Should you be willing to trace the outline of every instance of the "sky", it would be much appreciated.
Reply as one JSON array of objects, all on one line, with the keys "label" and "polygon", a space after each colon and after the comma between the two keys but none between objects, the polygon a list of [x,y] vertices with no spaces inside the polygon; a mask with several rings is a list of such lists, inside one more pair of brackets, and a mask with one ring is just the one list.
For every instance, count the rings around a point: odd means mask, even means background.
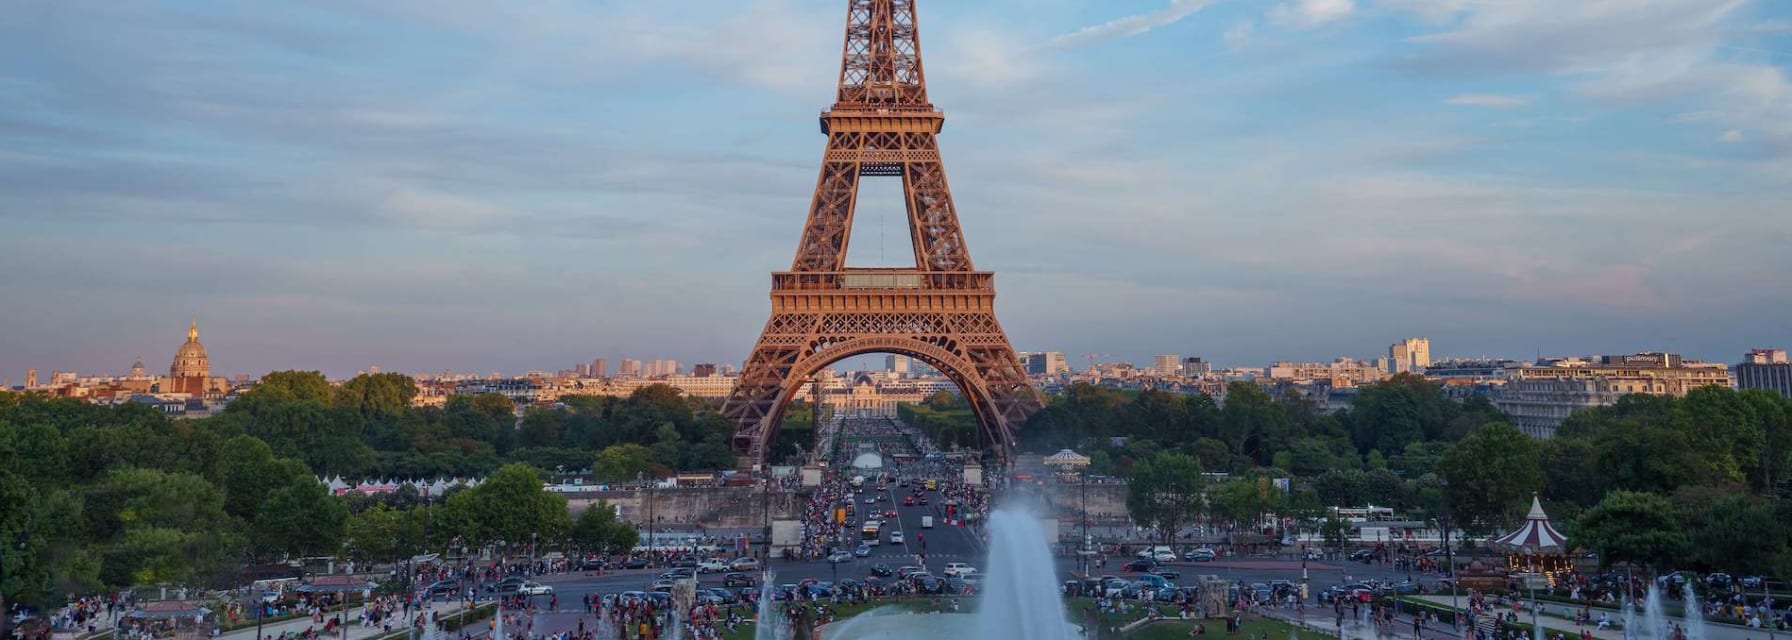
[{"label": "sky", "polygon": [[[997,274],[998,313],[1016,348],[1145,361],[1159,352],[1202,356],[1224,365],[1375,356],[1400,337],[1429,336],[1434,357],[1561,355],[1666,350],[1733,363],[1749,348],[1792,344],[1792,2],[1754,0],[920,0],[921,39],[932,99],[948,118],[940,143],[974,263]],[[278,369],[520,372],[561,369],[597,357],[740,363],[769,313],[769,272],[790,265],[824,145],[815,116],[833,100],[845,6],[840,0],[695,0],[262,2],[25,0],[0,15],[0,376],[21,383],[25,367],[122,374],[134,358],[164,368],[196,315],[216,373],[257,375]],[[877,267],[909,254],[896,183],[884,180],[862,192],[849,264]]]}]

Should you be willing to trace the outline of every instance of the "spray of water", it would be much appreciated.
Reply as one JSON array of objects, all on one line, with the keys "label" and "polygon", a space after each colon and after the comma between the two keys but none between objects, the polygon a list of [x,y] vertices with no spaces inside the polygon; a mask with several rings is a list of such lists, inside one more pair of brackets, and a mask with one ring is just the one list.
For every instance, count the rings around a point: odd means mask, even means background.
[{"label": "spray of water", "polygon": [[760,599],[755,624],[755,640],[788,640],[792,633],[782,615],[778,615],[772,594],[775,576],[773,572],[768,570],[762,573],[759,594]]},{"label": "spray of water", "polygon": [[1670,637],[1659,590],[1652,586],[1648,591],[1644,602],[1643,621],[1645,630],[1637,636],[1650,640],[1665,640]]},{"label": "spray of water", "polygon": [[1055,566],[1038,518],[1024,511],[1004,508],[991,513],[988,523],[990,557],[988,563],[986,581],[975,627],[982,638],[1026,638],[1030,640],[1075,640],[1080,634],[1066,621],[1062,601],[1056,588]]},{"label": "spray of water", "polygon": [[1706,632],[1701,603],[1689,580],[1683,587],[1683,594],[1685,603],[1683,624],[1687,640],[1705,640]]}]

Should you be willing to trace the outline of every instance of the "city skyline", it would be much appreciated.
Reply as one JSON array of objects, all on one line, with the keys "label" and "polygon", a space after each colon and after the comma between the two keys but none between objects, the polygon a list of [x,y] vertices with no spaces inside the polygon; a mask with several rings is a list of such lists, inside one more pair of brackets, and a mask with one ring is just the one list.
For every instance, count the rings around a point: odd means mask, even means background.
[{"label": "city skyline", "polygon": [[[1092,5],[928,4],[930,79],[953,122],[941,137],[978,265],[998,272],[1000,313],[1017,349],[1117,354],[1136,363],[1170,351],[1232,364],[1374,355],[1392,339],[1425,334],[1447,355],[1536,356],[1659,350],[1733,363],[1749,348],[1792,344],[1785,325],[1792,217],[1783,215],[1792,176],[1788,14],[1766,3],[1656,0],[1552,12],[1541,2],[1493,6],[1395,1],[1137,2]],[[219,372],[318,369],[339,376],[376,363],[391,371],[558,369],[599,355],[738,364],[765,314],[765,271],[784,268],[814,175],[814,112],[826,104],[838,49],[837,1],[720,3],[706,17],[655,5],[541,8],[523,16],[467,5],[388,3],[348,8],[45,4],[6,28],[0,59],[10,120],[0,127],[0,290],[19,303],[0,319],[0,370],[122,371],[134,357],[159,362],[188,315],[200,315]],[[900,211],[862,210],[852,264],[886,263],[880,233],[901,236]],[[378,61],[343,73],[346,58]],[[716,42],[739,49],[717,61]]]}]

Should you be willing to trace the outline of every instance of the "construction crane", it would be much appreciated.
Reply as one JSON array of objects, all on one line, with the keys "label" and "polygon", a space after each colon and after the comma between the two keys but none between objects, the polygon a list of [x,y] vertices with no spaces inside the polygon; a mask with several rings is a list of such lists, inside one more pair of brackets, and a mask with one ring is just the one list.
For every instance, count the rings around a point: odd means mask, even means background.
[{"label": "construction crane", "polygon": [[1093,371],[1095,368],[1097,363],[1097,359],[1102,358],[1109,358],[1113,357],[1113,354],[1086,354],[1085,357],[1089,362],[1088,370]]}]

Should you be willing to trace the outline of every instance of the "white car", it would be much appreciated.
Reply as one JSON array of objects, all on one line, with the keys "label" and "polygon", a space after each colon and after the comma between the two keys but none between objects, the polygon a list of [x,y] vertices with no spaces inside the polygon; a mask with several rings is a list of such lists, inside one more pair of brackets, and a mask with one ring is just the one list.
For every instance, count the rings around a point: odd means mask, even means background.
[{"label": "white car", "polygon": [[1166,563],[1178,560],[1177,555],[1172,551],[1159,551],[1154,554],[1153,559],[1160,563]]},{"label": "white car", "polygon": [[699,562],[697,566],[697,573],[715,573],[726,572],[730,569],[728,564],[716,559],[710,559]]},{"label": "white car", "polygon": [[890,532],[890,544],[904,544],[904,535],[900,530]]},{"label": "white car", "polygon": [[950,577],[962,577],[971,573],[975,573],[976,569],[971,567],[965,563],[959,562],[946,563],[943,572],[944,575]]},{"label": "white car", "polygon": [[553,593],[553,588],[536,582],[526,582],[518,588],[517,593],[525,595],[549,595]]}]

